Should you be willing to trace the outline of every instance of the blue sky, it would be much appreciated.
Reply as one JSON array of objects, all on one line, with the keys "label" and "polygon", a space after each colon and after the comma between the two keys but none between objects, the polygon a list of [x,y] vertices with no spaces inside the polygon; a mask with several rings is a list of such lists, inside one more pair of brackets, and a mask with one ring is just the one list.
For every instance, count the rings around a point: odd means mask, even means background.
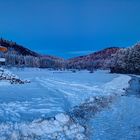
[{"label": "blue sky", "polygon": [[140,0],[0,0],[0,32],[2,37],[12,40],[27,47],[31,49],[39,52],[43,54],[50,54],[59,56],[67,58],[85,54],[99,50],[103,48],[114,46],[118,46],[123,47],[130,46],[134,44],[140,40],[140,13],[139,15]]}]

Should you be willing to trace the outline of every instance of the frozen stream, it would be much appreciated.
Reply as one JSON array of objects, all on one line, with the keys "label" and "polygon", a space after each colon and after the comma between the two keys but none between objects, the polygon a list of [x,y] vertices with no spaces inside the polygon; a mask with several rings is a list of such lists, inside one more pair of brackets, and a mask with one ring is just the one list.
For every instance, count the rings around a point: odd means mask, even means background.
[{"label": "frozen stream", "polygon": [[129,82],[130,84],[130,86],[127,92],[127,95],[118,97],[117,99],[112,105],[108,110],[108,108],[101,112],[97,114],[96,115],[93,119],[90,120],[90,124],[92,124],[93,128],[93,134],[91,139],[100,140],[140,140],[140,78],[133,76],[131,81]]}]

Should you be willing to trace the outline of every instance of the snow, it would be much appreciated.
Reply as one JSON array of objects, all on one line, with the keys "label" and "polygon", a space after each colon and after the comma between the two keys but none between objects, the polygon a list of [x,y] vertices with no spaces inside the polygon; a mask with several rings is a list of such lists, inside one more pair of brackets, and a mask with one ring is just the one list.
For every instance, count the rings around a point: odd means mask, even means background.
[{"label": "snow", "polygon": [[30,81],[26,80],[21,80],[18,76],[11,73],[10,71],[0,68],[0,80],[4,81],[4,80],[8,82],[8,81],[12,84],[21,84],[30,83]]},{"label": "snow", "polygon": [[[61,114],[56,115],[54,119],[46,120],[35,120],[30,123],[11,124],[7,124],[5,125],[1,124],[0,126],[1,136],[6,140],[6,135],[9,135],[10,138],[16,140],[22,139],[26,139],[31,140],[35,138],[37,139],[40,137],[44,138],[45,139],[59,139],[57,140],[66,139],[71,139],[81,140],[85,140],[85,136],[84,134],[85,130],[82,126],[71,121],[67,115],[61,113]],[[60,122],[60,120],[63,120],[63,121]],[[57,120],[58,118],[59,120]],[[14,132],[13,130],[14,128]]]},{"label": "snow", "polygon": [[[99,98],[103,96],[107,97],[108,102],[108,97],[113,96],[111,97],[123,95],[125,93],[125,89],[129,86],[128,83],[131,77],[127,75],[117,74],[111,74],[107,71],[102,71],[100,70],[93,73],[92,74],[87,71],[77,71],[75,74],[70,71],[56,71],[44,69],[28,68],[21,69],[13,68],[7,70],[11,73],[14,73],[23,79],[27,79],[32,82],[28,84],[18,85],[12,85],[5,81],[0,81],[0,99],[0,137],[4,140],[10,138],[14,140],[25,139],[31,140],[38,139],[44,140],[57,139],[84,140],[88,139],[87,138],[86,130],[84,126],[86,124],[82,124],[74,118],[73,119],[70,113],[74,107],[86,102],[85,110],[91,103],[96,103],[94,100]],[[97,130],[96,124],[97,120],[96,123],[92,122]],[[95,134],[95,139],[97,136],[95,132]],[[98,117],[101,118],[102,114]]]},{"label": "snow", "polygon": [[0,81],[0,87],[6,86],[10,85],[10,83],[6,81]]},{"label": "snow", "polygon": [[111,108],[106,108],[105,110],[97,114],[96,113],[96,117],[90,121],[91,126],[93,126],[94,132],[91,139],[95,139],[106,140],[114,138],[112,139],[116,140],[120,139],[127,140],[139,140],[140,138],[140,117],[139,119],[140,113],[140,108],[139,110],[140,104],[140,87],[139,82],[140,84],[140,79],[136,77],[132,77],[134,78],[129,81],[130,85],[129,88],[127,90],[127,96],[118,96],[114,103],[109,107]]},{"label": "snow", "polygon": [[5,62],[6,61],[5,58],[0,58],[0,62]]},{"label": "snow", "polygon": [[62,113],[58,114],[55,116],[55,119],[59,122],[64,124],[68,122],[70,120],[69,116],[65,115]]},{"label": "snow", "polygon": [[106,83],[103,87],[102,91],[106,93],[112,94],[113,93],[118,95],[119,93],[121,95],[125,93],[125,88],[126,90],[129,86],[129,82],[131,79],[131,77],[127,75],[120,75],[120,76],[114,79],[110,82]]},{"label": "snow", "polygon": [[113,140],[123,139],[124,140],[139,140],[140,136],[140,128],[139,130],[140,122],[140,117],[139,119],[140,113],[140,108],[139,110],[140,104],[140,99],[135,97],[127,97],[123,96],[125,97],[118,98],[118,100],[112,105],[110,109],[107,109],[100,113],[96,115],[96,117],[89,122],[92,124],[94,130],[93,131],[92,138],[96,140],[109,140],[113,138]]}]

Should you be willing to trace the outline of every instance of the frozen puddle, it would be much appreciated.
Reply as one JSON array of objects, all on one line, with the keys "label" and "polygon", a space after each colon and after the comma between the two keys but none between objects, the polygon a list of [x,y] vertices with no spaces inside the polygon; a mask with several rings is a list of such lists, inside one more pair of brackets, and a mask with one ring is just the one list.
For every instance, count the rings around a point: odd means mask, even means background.
[{"label": "frozen puddle", "polygon": [[[88,123],[90,119],[95,117],[97,112],[103,111],[107,107],[111,105],[113,99],[120,95],[122,95],[125,93],[124,89],[128,87],[128,82],[131,78],[126,75],[113,74],[109,74],[108,71],[98,71],[92,74],[86,71],[72,73],[68,71],[61,72],[49,71],[45,69],[32,69],[11,69],[12,72],[15,73],[23,79],[28,79],[32,83],[24,85],[10,85],[5,83],[0,90],[0,140],[65,140],[83,140],[90,139],[89,136]],[[97,134],[94,131],[93,134]],[[94,123],[93,126],[94,129]]]}]

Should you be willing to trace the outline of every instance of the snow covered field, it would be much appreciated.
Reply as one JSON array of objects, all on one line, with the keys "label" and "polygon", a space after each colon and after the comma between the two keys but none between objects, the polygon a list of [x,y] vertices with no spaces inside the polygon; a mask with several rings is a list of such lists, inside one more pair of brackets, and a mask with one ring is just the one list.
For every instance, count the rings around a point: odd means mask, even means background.
[{"label": "snow covered field", "polygon": [[[31,83],[20,85],[12,85],[5,81],[0,81],[0,140],[5,140],[9,139],[18,140],[33,140],[37,139],[42,140],[60,139],[67,140],[81,140],[91,139],[100,140],[118,140],[120,135],[120,138],[124,140],[129,137],[122,137],[125,135],[131,130],[129,124],[127,124],[131,119],[129,113],[134,114],[131,116],[135,117],[130,125],[134,125],[135,121],[139,121],[138,116],[140,116],[140,111],[135,112],[135,107],[140,107],[139,99],[137,98],[132,101],[134,106],[131,106],[131,100],[124,96],[125,97],[119,96],[125,93],[125,89],[129,86],[128,82],[131,78],[130,76],[118,74],[109,74],[108,71],[98,71],[92,74],[86,71],[80,71],[73,73],[70,71],[50,71],[46,69],[38,69],[32,68],[18,69],[14,68],[9,70],[20,77],[20,78],[30,80]],[[90,134],[92,136],[86,136],[86,128],[81,124],[72,119],[69,113],[73,110],[73,107],[78,106],[94,97],[101,97],[99,96],[111,97],[117,97],[114,103],[111,104],[110,108],[106,108],[102,111],[89,120],[90,124],[93,129]],[[137,138],[139,135],[138,129],[135,137]],[[124,113],[125,109],[131,111]]]}]

